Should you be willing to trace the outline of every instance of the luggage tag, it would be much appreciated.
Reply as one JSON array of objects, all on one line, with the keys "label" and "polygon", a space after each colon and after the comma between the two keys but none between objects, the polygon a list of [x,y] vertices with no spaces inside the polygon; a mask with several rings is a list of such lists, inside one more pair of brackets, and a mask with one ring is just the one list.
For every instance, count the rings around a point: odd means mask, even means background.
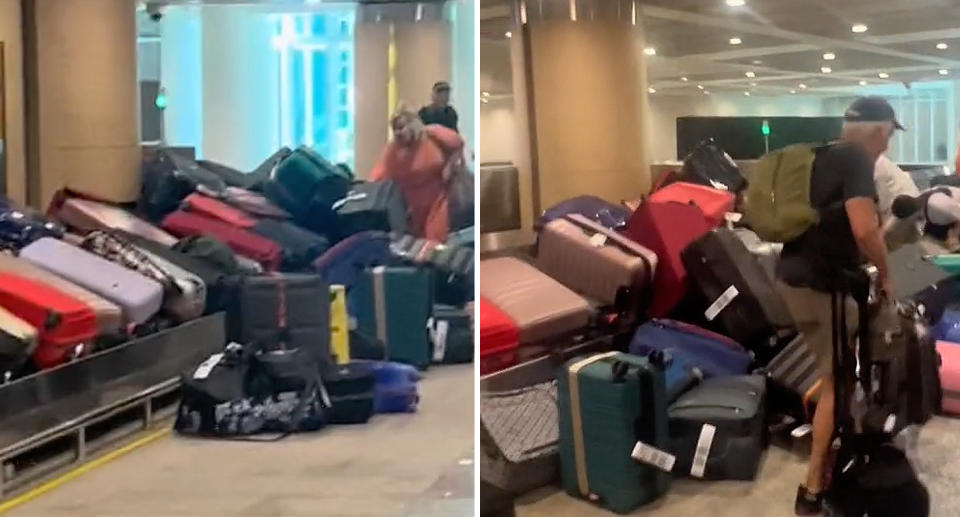
[{"label": "luggage tag", "polygon": [[432,317],[427,320],[427,327],[430,338],[433,345],[433,360],[441,363],[445,355],[447,337],[449,330],[449,322],[445,320],[437,321]]},{"label": "luggage tag", "polygon": [[716,427],[710,424],[704,424],[701,429],[694,456],[690,473],[692,477],[702,478],[704,475],[710,450],[716,431]]},{"label": "luggage tag", "polygon": [[652,465],[666,472],[672,472],[676,459],[674,455],[668,453],[662,450],[649,445],[643,442],[638,441],[635,446],[631,454],[632,458],[638,461]]},{"label": "luggage tag", "polygon": [[602,247],[606,244],[607,240],[607,236],[601,233],[597,233],[590,237],[589,242],[592,247],[598,248]]},{"label": "luggage tag", "polygon": [[741,221],[743,217],[743,214],[738,212],[726,212],[724,216],[727,228],[732,230],[735,224]]},{"label": "luggage tag", "polygon": [[739,290],[733,285],[731,285],[708,307],[704,314],[708,321],[713,321],[721,311],[727,307],[739,294]]},{"label": "luggage tag", "polygon": [[215,353],[198,366],[193,375],[193,379],[198,380],[202,380],[208,378],[213,369],[220,363],[224,355],[223,353]]}]

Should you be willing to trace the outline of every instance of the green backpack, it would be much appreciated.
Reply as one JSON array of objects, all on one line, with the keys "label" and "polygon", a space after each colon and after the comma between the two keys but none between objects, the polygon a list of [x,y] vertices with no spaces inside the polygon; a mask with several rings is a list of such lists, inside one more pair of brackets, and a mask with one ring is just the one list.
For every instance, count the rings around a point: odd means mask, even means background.
[{"label": "green backpack", "polygon": [[765,241],[785,243],[796,239],[819,221],[819,213],[812,205],[810,199],[810,181],[816,153],[816,146],[808,144],[796,144],[768,153],[760,159],[751,175],[746,194],[744,214],[748,224],[759,237]]}]

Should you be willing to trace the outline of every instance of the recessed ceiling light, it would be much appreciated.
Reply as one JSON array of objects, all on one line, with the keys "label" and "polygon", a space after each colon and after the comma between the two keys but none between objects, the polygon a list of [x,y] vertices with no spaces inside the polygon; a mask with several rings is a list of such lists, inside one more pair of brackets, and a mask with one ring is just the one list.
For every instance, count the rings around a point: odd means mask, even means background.
[{"label": "recessed ceiling light", "polygon": [[949,46],[947,43],[943,42],[940,42],[936,44],[936,48],[939,50],[945,50],[949,48]]},{"label": "recessed ceiling light", "polygon": [[749,91],[745,91],[744,94],[745,96],[749,96],[751,95]]},{"label": "recessed ceiling light", "polygon": [[877,74],[879,78],[886,79],[890,77],[888,73],[885,72],[881,72]]},{"label": "recessed ceiling light", "polygon": [[513,35],[511,31],[507,31],[505,34],[505,37],[508,39],[512,38],[512,34]]},{"label": "recessed ceiling light", "polygon": [[704,86],[700,84],[698,84],[697,87],[698,89],[703,90],[704,90]]},{"label": "recessed ceiling light", "polygon": [[825,67],[821,67],[821,72],[825,74],[827,74],[832,73],[832,69],[830,67],[824,66]]},{"label": "recessed ceiling light", "polygon": [[795,94],[798,92],[795,90],[790,90],[790,94]]},{"label": "recessed ceiling light", "polygon": [[824,60],[835,60],[836,58],[836,54],[832,52],[827,52],[829,53],[824,53],[822,57],[823,57]]},{"label": "recessed ceiling light", "polygon": [[864,24],[854,24],[851,28],[852,32],[857,33],[864,33],[868,31],[868,26]]},{"label": "recessed ceiling light", "polygon": [[658,91],[653,87],[649,87],[648,90],[649,93],[652,94],[656,93]]},{"label": "recessed ceiling light", "polygon": [[756,65],[760,65],[764,63],[763,62],[762,60],[754,60],[753,59],[752,64]]},{"label": "recessed ceiling light", "polygon": [[749,84],[754,87],[758,85],[757,84],[756,82],[750,82]]},{"label": "recessed ceiling light", "polygon": [[734,37],[729,39],[729,44],[732,45],[740,45],[742,42],[741,38],[738,37]]},{"label": "recessed ceiling light", "polygon": [[644,54],[648,55],[649,56],[655,56],[656,54],[656,49],[653,47],[646,47],[644,50]]},{"label": "recessed ceiling light", "polygon": [[858,82],[861,86],[865,86],[869,83],[865,80],[862,80]]},{"label": "recessed ceiling light", "polygon": [[745,0],[726,0],[726,5],[730,6],[731,7],[740,7],[745,5]]},{"label": "recessed ceiling light", "polygon": [[485,91],[484,91],[480,94],[484,97],[490,97],[491,94],[489,92]]},{"label": "recessed ceiling light", "polygon": [[482,98],[481,101],[483,103],[489,103],[489,100],[486,98]]},{"label": "recessed ceiling light", "polygon": [[801,89],[806,89],[807,87],[807,85],[802,83],[797,86]]},{"label": "recessed ceiling light", "polygon": [[944,76],[949,74],[949,71],[946,69],[941,69],[938,71],[939,75],[940,75]]},{"label": "recessed ceiling light", "polygon": [[749,78],[753,78],[756,76],[755,72],[751,71],[749,71],[745,73],[745,76]]},{"label": "recessed ceiling light", "polygon": [[681,77],[681,81],[686,82],[690,81],[689,80],[687,77]]},{"label": "recessed ceiling light", "polygon": [[705,91],[703,92],[705,95],[709,95],[711,94],[710,91],[703,90]]}]

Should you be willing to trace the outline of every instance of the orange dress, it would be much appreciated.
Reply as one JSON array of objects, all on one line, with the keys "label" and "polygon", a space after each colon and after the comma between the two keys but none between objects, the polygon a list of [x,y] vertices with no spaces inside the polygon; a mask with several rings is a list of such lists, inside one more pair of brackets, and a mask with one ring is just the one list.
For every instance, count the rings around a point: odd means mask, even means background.
[{"label": "orange dress", "polygon": [[371,181],[393,180],[403,193],[410,216],[410,230],[413,235],[443,242],[447,240],[449,225],[447,194],[447,186],[443,176],[443,170],[448,158],[456,153],[461,152],[464,144],[462,138],[454,131],[439,125],[427,125],[418,142],[409,146],[399,145],[391,140],[369,175]]}]

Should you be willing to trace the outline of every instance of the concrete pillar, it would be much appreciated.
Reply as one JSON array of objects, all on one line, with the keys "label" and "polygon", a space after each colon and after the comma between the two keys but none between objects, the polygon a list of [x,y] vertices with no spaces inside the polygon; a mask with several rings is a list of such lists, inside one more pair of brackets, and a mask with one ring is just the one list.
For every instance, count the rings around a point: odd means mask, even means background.
[{"label": "concrete pillar", "polygon": [[639,197],[650,188],[645,138],[647,126],[646,85],[642,34],[637,21],[637,2],[625,0],[543,0],[534,8],[521,1],[517,4],[526,56],[525,78],[531,134],[534,206],[535,212],[564,199],[583,194],[593,194],[615,202],[622,199]]},{"label": "concrete pillar", "polygon": [[28,51],[27,95],[32,101],[28,121],[28,145],[31,157],[30,164],[29,198],[32,204],[45,205],[56,190],[65,186],[97,197],[119,202],[135,201],[139,193],[141,153],[139,143],[135,10],[137,4],[128,0],[24,0]]}]

